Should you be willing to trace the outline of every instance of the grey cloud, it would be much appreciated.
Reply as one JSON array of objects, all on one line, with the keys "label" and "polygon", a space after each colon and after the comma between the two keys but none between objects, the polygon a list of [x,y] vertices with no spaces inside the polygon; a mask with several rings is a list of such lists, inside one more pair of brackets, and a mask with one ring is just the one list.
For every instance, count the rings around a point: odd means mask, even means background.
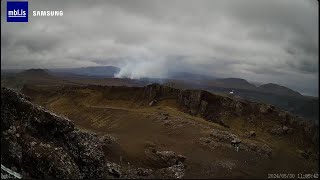
[{"label": "grey cloud", "polygon": [[[318,52],[319,48],[318,37],[318,2],[310,0],[265,0],[261,1],[251,0],[124,0],[65,1],[61,0],[52,1],[45,0],[29,0],[29,23],[6,23],[5,16],[5,1],[2,1],[1,14],[1,41],[2,49],[1,62],[2,68],[9,68],[22,67],[29,68],[74,67],[104,65],[114,65],[124,68],[118,76],[129,76],[133,78],[148,77],[166,77],[171,71],[186,71],[223,77],[236,77],[245,78],[250,81],[271,82],[313,93],[318,91]],[[31,10],[64,10],[64,17],[31,17]]]}]

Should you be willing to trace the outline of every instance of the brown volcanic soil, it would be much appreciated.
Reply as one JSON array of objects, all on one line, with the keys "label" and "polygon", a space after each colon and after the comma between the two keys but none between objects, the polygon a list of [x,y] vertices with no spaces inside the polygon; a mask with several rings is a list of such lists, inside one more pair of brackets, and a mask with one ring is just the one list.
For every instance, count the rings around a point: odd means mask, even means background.
[{"label": "brown volcanic soil", "polygon": [[[226,128],[218,124],[208,121],[198,114],[194,116],[187,114],[175,98],[169,97],[159,101],[155,106],[149,106],[150,99],[143,96],[145,92],[143,88],[115,87],[44,87],[27,86],[22,92],[31,97],[32,101],[72,120],[81,129],[94,132],[100,135],[109,134],[117,138],[118,146],[108,149],[107,158],[119,163],[120,156],[123,156],[123,163],[129,162],[132,166],[151,168],[157,168],[158,164],[151,161],[145,155],[146,146],[155,146],[157,150],[171,150],[186,157],[186,172],[184,178],[267,178],[269,173],[295,173],[318,173],[318,152],[314,152],[313,145],[299,143],[297,138],[301,137],[300,130],[294,129],[294,134],[277,136],[268,133],[269,126],[278,124],[273,120],[260,122],[248,123],[243,116],[233,117],[225,120],[231,128]],[[266,144],[273,150],[270,159],[263,154],[248,150],[242,149],[238,152],[230,146],[230,142],[224,143],[212,140],[204,143],[200,140],[204,138],[210,139],[213,130],[220,130],[235,134],[241,140],[255,143],[259,148]],[[298,149],[303,150],[309,150],[313,152],[307,159],[296,153]],[[246,133],[253,130],[258,135],[254,138],[248,138]],[[261,118],[267,118],[264,116],[253,116]]]}]

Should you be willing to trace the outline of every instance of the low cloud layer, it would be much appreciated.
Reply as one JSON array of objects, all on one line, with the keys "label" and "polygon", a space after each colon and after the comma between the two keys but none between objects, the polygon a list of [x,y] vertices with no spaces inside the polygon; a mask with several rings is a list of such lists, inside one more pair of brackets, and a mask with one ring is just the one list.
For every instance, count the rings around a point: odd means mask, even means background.
[{"label": "low cloud layer", "polygon": [[[117,76],[134,78],[151,77],[165,78],[170,72],[179,71],[184,71],[223,77],[237,77],[263,83],[272,82],[287,86],[306,94],[318,95],[318,52],[319,48],[318,39],[318,2],[310,0],[266,0],[262,1],[248,0],[130,0],[83,1],[85,0],[67,1],[29,0],[29,23],[7,23],[5,12],[6,1],[1,1],[1,51],[1,68],[42,68],[75,67],[107,65],[113,65],[123,68]],[[32,10],[64,10],[64,17],[31,17]]]}]

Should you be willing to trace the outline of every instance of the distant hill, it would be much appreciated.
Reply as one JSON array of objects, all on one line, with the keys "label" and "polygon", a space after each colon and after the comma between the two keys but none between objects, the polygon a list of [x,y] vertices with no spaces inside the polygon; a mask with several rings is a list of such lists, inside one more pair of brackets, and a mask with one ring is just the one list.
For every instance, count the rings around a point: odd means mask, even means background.
[{"label": "distant hill", "polygon": [[120,68],[113,66],[92,66],[94,67],[90,67],[72,68],[65,68],[53,69],[49,69],[54,73],[66,73],[79,75],[88,76],[107,77],[114,77],[114,74],[118,73],[120,70]]},{"label": "distant hill", "polygon": [[286,87],[271,83],[267,83],[269,84],[266,84],[259,86],[259,89],[264,92],[267,92],[281,95],[292,96],[303,96],[300,93]]},{"label": "distant hill", "polygon": [[43,77],[48,77],[52,75],[49,74],[49,70],[45,69],[30,69],[23,71],[19,73],[17,73],[17,76],[28,76]]},{"label": "distant hill", "polygon": [[247,89],[251,90],[256,89],[256,86],[248,82],[247,80],[238,78],[225,78],[223,79],[219,79],[215,80],[208,84],[220,87],[230,88],[239,89]]},{"label": "distant hill", "polygon": [[[123,78],[119,78],[107,77],[107,73],[111,74],[109,70],[108,72],[103,74],[106,76],[100,75],[92,75],[95,71],[91,71],[90,75],[84,75],[73,73],[72,72],[84,73],[85,72],[80,72],[81,68],[77,70],[73,71],[75,69],[71,67],[71,70],[63,69],[54,69],[57,71],[53,72],[52,70],[44,69],[34,69],[22,70],[14,74],[12,71],[2,71],[1,82],[1,86],[6,87],[12,88],[18,90],[20,90],[25,85],[29,85],[50,86],[50,87],[54,86],[69,85],[80,86],[89,84],[94,85],[124,86],[142,86],[154,82],[158,81],[150,79],[144,80],[139,80]],[[94,68],[82,68],[87,70],[98,69],[102,72],[103,69],[115,70],[117,69],[112,67]],[[56,72],[60,70],[60,72]]]},{"label": "distant hill", "polygon": [[[277,95],[290,96],[294,96],[301,97],[302,95],[298,92],[283,86],[271,83],[265,84],[257,83],[251,83],[244,79],[238,78],[219,78],[212,76],[205,75],[192,73],[188,72],[171,72],[166,79],[144,78],[140,80],[143,85],[151,83],[173,83],[182,88],[189,88],[212,89],[219,89],[222,91],[229,91],[230,89],[239,90],[247,90],[264,93],[269,93]],[[113,66],[91,66],[93,67],[70,68],[41,69],[17,70],[1,70],[1,74],[7,76],[15,74],[19,76],[27,76],[48,77],[51,75],[57,77],[63,77],[84,78],[88,77],[93,78],[114,78],[114,75],[120,71],[120,68]]]},{"label": "distant hill", "polygon": [[317,98],[304,96],[293,90],[283,86],[271,83],[260,85],[255,85],[244,79],[238,78],[218,78],[186,72],[180,72],[169,74],[168,79],[147,78],[139,79],[140,80],[134,79],[114,78],[113,75],[119,71],[119,68],[112,66],[102,66],[98,67],[72,68],[48,69],[10,70],[1,70],[1,85],[7,87],[17,89],[21,89],[25,84],[40,85],[48,85],[53,86],[62,85],[80,85],[80,86],[89,84],[96,85],[121,86],[144,86],[153,83],[157,83],[164,84],[171,87],[183,89],[201,89],[220,94],[228,95],[231,90],[235,92],[233,97],[243,98],[252,101],[270,104],[305,118],[318,121],[319,117],[318,105],[319,99]]},{"label": "distant hill", "polygon": [[206,80],[210,80],[217,79],[217,77],[205,75],[193,73],[185,72],[173,72],[175,73],[170,73],[168,78],[172,79],[176,79],[187,80],[185,81],[190,80],[199,80],[201,81]]},{"label": "distant hill", "polygon": [[204,85],[205,85],[209,88],[221,88],[225,89],[244,90],[255,91],[255,92],[271,94],[285,96],[294,96],[299,97],[303,96],[300,93],[286,87],[276,84],[272,83],[264,84],[257,86],[255,84],[251,83],[244,79],[238,78],[225,78],[221,79],[218,79],[207,81],[204,83],[200,83]]},{"label": "distant hill", "polygon": [[10,73],[4,72],[1,77],[1,86],[6,87],[12,88],[13,89],[20,90],[25,85],[38,85],[43,86],[41,85],[50,86],[54,86],[66,84],[78,84],[73,82],[54,76],[50,70],[46,69],[29,69],[27,70],[21,71],[17,73]]}]

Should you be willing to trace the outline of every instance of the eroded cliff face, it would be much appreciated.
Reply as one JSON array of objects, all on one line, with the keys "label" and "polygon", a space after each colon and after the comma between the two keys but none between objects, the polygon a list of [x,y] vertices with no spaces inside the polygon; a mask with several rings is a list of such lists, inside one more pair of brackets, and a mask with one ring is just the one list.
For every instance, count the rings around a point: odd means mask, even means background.
[{"label": "eroded cliff face", "polygon": [[263,124],[264,128],[271,134],[276,136],[287,135],[295,135],[295,138],[290,139],[295,143],[304,146],[312,147],[315,151],[319,152],[319,127],[307,121],[300,119],[294,115],[278,109],[271,105],[246,101],[243,101],[210,93],[202,90],[181,90],[159,85],[160,84],[152,84],[144,88],[144,95],[149,100],[155,99],[158,100],[174,97],[180,106],[181,110],[194,116],[199,116],[205,119],[219,124],[225,127],[229,127],[228,123],[232,124],[235,119],[241,118],[244,122],[258,125]]},{"label": "eroded cliff face", "polygon": [[143,97],[150,101],[151,100],[158,100],[169,99],[171,98],[176,99],[177,95],[179,94],[181,90],[172,88],[167,86],[163,86],[159,84],[153,84],[151,85],[150,85],[143,87]]}]

